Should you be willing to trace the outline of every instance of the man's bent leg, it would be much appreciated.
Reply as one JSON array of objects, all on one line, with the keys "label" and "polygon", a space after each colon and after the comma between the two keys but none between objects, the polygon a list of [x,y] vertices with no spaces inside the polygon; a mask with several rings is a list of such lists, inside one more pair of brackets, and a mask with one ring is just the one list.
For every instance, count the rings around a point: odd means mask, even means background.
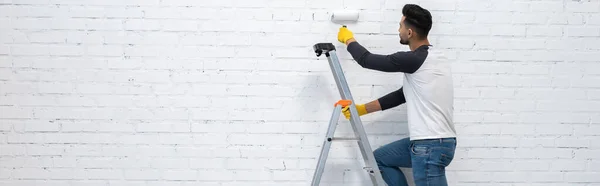
[{"label": "man's bent leg", "polygon": [[441,139],[419,140],[411,142],[410,151],[411,151],[412,159],[413,175],[415,180],[416,186],[446,186],[448,185],[445,173],[445,169],[451,162],[453,160],[456,146],[456,138],[445,138]]},{"label": "man's bent leg", "polygon": [[410,143],[409,138],[406,138],[393,142],[379,148],[374,151],[374,156],[384,179],[388,186],[408,186],[405,176],[402,172],[398,167],[411,167],[411,154],[409,149]]}]

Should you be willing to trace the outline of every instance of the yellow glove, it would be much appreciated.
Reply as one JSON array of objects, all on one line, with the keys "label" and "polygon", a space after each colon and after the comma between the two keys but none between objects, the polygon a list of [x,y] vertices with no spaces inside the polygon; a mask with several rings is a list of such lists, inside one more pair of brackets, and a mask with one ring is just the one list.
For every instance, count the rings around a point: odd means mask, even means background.
[{"label": "yellow glove", "polygon": [[340,28],[338,34],[338,41],[345,44],[348,40],[353,38],[354,37],[352,32],[349,30],[348,30],[346,26],[344,26]]},{"label": "yellow glove", "polygon": [[[367,114],[367,112],[366,108],[364,104],[355,105],[359,115],[360,116]],[[350,119],[351,115],[350,111],[349,106],[347,106],[343,108],[342,111],[346,118],[346,119]]]}]

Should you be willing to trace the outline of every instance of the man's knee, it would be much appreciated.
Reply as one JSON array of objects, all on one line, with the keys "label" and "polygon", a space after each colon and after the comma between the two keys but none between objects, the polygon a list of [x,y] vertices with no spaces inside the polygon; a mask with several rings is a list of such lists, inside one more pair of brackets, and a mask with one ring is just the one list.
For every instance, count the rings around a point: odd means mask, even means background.
[{"label": "man's knee", "polygon": [[383,156],[384,152],[384,148],[383,150],[381,146],[380,148],[377,149],[373,152],[374,156],[375,159],[377,164],[381,166],[384,165],[383,160],[384,154]]}]

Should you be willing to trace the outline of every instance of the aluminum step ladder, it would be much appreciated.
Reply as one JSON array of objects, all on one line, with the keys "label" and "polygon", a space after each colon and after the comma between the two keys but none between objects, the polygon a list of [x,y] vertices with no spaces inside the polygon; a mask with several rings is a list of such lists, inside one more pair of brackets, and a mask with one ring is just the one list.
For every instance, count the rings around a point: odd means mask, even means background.
[{"label": "aluminum step ladder", "polygon": [[[324,53],[327,58],[340,94],[342,99],[336,103],[334,105],[333,113],[330,119],[329,125],[314,174],[311,186],[319,186],[321,179],[332,142],[338,140],[356,140],[360,149],[365,165],[364,169],[367,171],[374,186],[386,186],[376,162],[375,158],[356,108],[350,91],[337,56],[335,46],[331,43],[318,43],[313,46],[313,48],[318,58]],[[342,138],[334,137],[335,132],[342,108],[347,106],[349,106],[351,115],[350,122],[355,135],[353,138]]]}]

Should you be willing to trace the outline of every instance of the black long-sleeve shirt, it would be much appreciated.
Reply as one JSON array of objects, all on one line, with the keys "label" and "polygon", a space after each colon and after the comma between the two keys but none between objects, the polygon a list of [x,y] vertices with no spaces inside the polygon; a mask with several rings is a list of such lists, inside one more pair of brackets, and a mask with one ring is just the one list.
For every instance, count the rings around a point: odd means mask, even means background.
[{"label": "black long-sleeve shirt", "polygon": [[[365,68],[375,70],[386,72],[393,72],[414,73],[419,69],[427,57],[429,45],[424,45],[418,48],[414,51],[402,51],[387,55],[373,54],[371,53],[357,42],[352,42],[347,47],[348,51],[359,65]],[[403,86],[401,88],[378,99],[382,110],[386,110],[401,105],[407,101],[403,92]]]}]

